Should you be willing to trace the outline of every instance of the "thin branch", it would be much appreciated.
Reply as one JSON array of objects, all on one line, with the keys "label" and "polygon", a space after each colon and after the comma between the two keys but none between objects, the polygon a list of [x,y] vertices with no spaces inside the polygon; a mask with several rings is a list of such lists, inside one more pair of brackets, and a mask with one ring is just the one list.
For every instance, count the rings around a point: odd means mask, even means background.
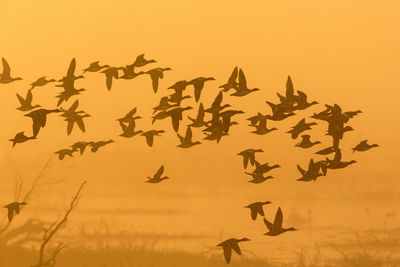
[{"label": "thin branch", "polygon": [[33,267],[54,266],[55,262],[55,258],[58,253],[65,247],[64,245],[58,246],[50,259],[45,261],[44,258],[44,253],[46,246],[61,227],[67,220],[69,215],[75,206],[78,199],[80,193],[87,181],[84,181],[81,185],[70,204],[70,205],[64,216],[60,221],[58,220],[51,224],[47,230],[45,232],[43,238],[43,242],[41,245],[39,252],[39,260],[37,264],[31,266]]}]

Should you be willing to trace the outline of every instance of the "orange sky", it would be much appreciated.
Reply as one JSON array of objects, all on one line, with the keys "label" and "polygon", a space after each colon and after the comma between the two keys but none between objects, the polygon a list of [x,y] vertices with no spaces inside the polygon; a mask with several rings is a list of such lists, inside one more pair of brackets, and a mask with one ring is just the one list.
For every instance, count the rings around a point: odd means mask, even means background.
[{"label": "orange sky", "polygon": [[[44,191],[55,201],[50,204],[43,195],[33,199],[34,213],[40,217],[40,206],[62,206],[83,179],[89,180],[80,209],[132,207],[155,209],[194,209],[194,213],[185,217],[187,221],[170,222],[176,231],[196,221],[196,226],[210,232],[225,229],[226,233],[242,235],[242,225],[254,226],[242,206],[254,201],[271,200],[274,204],[267,214],[272,215],[278,206],[287,211],[298,209],[303,214],[314,205],[320,208],[316,221],[322,224],[335,224],[331,210],[339,214],[336,222],[346,224],[346,216],[359,207],[354,192],[392,192],[399,197],[398,118],[400,114],[397,104],[400,94],[397,80],[400,60],[399,1],[393,1],[287,1],[179,1],[65,1],[4,1],[0,10],[0,55],[10,63],[14,76],[22,76],[24,80],[0,86],[2,129],[0,133],[0,175],[2,183],[0,201],[5,203],[14,197],[14,178],[18,173],[28,182],[36,175],[52,153],[77,141],[115,139],[116,143],[102,149],[96,154],[87,153],[59,163],[56,158],[50,175],[66,179],[58,189],[63,197],[51,190]],[[237,116],[240,126],[233,127],[229,137],[223,138],[220,144],[204,141],[202,145],[186,150],[177,149],[178,139],[173,132],[169,120],[155,123],[153,127],[166,130],[167,134],[156,140],[153,148],[148,148],[143,137],[119,138],[120,129],[115,120],[136,106],[143,119],[137,122],[138,128],[151,129],[151,109],[174,81],[212,75],[217,81],[207,83],[201,98],[207,108],[218,93],[217,87],[227,80],[234,66],[239,66],[245,71],[249,87],[257,87],[262,89],[243,98],[225,98],[223,102],[246,111],[245,115]],[[269,109],[264,100],[278,102],[276,92],[284,92],[287,75],[291,75],[296,89],[306,92],[310,99],[329,104],[338,103],[345,110],[360,109],[364,112],[349,123],[356,131],[345,135],[343,158],[356,159],[358,163],[344,170],[333,171],[315,183],[301,183],[294,181],[300,177],[295,164],[306,166],[313,151],[303,151],[292,146],[296,143],[285,132],[301,119],[323,109],[322,105],[315,106],[290,119],[272,124],[280,130],[264,136],[252,135],[245,119],[260,111],[265,114]],[[88,90],[79,96],[80,108],[93,116],[85,120],[87,131],[85,135],[76,128],[70,136],[66,136],[66,124],[57,116],[50,116],[48,124],[39,134],[39,139],[11,148],[10,138],[20,131],[31,132],[31,121],[15,108],[19,105],[15,93],[24,95],[30,84],[39,77],[60,78],[64,75],[73,56],[77,59],[77,71],[96,61],[114,66],[130,64],[141,53],[158,61],[154,66],[173,68],[161,82],[158,94],[153,94],[149,77],[141,77],[131,81],[117,80],[110,93],[106,90],[104,75],[89,73],[75,84]],[[260,185],[249,184],[237,152],[250,147],[265,149],[260,160],[283,165],[274,174],[277,178]],[[49,109],[55,107],[59,88],[49,85],[34,91],[34,101]],[[153,174],[162,163],[172,179],[154,187],[144,183],[147,176]],[[349,149],[364,139],[380,144],[380,148],[352,155]],[[321,122],[311,134],[328,146],[331,140],[323,135],[327,126]],[[376,216],[396,208],[384,200],[377,204],[385,208],[375,212]],[[136,220],[138,229],[145,228],[151,218],[143,216]],[[266,230],[259,223],[253,232]],[[195,141],[202,137],[198,131],[194,130]],[[62,106],[68,107],[73,103],[72,99]],[[194,101],[187,101],[196,109]],[[357,199],[363,204],[364,198]]]}]

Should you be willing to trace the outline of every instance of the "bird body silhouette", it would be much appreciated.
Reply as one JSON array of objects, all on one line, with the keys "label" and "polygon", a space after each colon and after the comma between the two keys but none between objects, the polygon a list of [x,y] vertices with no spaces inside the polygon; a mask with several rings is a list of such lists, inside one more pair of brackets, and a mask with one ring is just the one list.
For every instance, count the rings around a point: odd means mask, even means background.
[{"label": "bird body silhouette", "polygon": [[38,134],[40,129],[44,127],[45,127],[47,119],[47,115],[51,113],[57,113],[62,111],[58,109],[46,110],[48,109],[39,109],[37,110],[31,111],[30,113],[23,115],[31,118],[33,122],[32,126],[33,130],[33,137],[37,137]]},{"label": "bird body silhouette", "polygon": [[227,82],[223,85],[219,86],[219,88],[223,88],[223,92],[226,92],[232,89],[237,90],[238,90],[238,84],[237,80],[238,74],[238,67],[235,67],[230,76],[230,77]]},{"label": "bird body silhouette", "polygon": [[236,252],[239,255],[241,255],[241,251],[239,246],[239,242],[250,241],[250,239],[246,238],[238,239],[234,238],[230,238],[218,244],[217,246],[219,246],[223,248],[225,260],[227,264],[229,264],[231,260],[232,250]]},{"label": "bird body silhouette", "polygon": [[102,65],[104,66],[99,65],[99,61],[96,61],[92,63],[88,67],[83,70],[83,73],[88,72],[97,72],[103,69],[111,67],[108,65]]},{"label": "bird body silhouette", "polygon": [[198,109],[198,111],[196,119],[194,119],[189,116],[187,117],[193,122],[188,126],[195,127],[202,127],[206,125],[207,124],[204,120],[205,115],[204,108],[203,104],[201,102]]},{"label": "bird body silhouette", "polygon": [[149,147],[152,147],[154,140],[154,136],[160,136],[161,133],[165,133],[165,131],[163,130],[151,130],[141,133],[141,135],[146,137],[146,141]]},{"label": "bird body silhouette", "polygon": [[240,69],[239,72],[239,81],[238,86],[237,88],[233,88],[237,91],[234,93],[230,95],[233,96],[239,96],[237,97],[245,96],[253,92],[261,90],[258,88],[249,89],[247,86],[247,83],[246,78],[242,69]]},{"label": "bird body silhouette", "polygon": [[[298,181],[302,181],[306,182],[309,181],[313,181],[315,182],[318,177],[324,175],[326,175],[326,169],[327,167],[320,162],[315,163],[313,159],[310,159],[308,169],[306,170],[302,169],[298,164],[297,167],[298,171],[302,174],[302,177],[296,180]],[[320,173],[320,169],[322,169],[323,173]]]},{"label": "bird body silhouette", "polygon": [[287,132],[291,134],[292,139],[296,139],[300,133],[301,133],[307,130],[311,129],[311,126],[318,124],[314,122],[308,123],[307,124],[304,118],[303,119],[299,121],[296,125],[292,127],[292,129]]},{"label": "bird body silhouette", "polygon": [[169,67],[165,68],[155,68],[147,71],[144,73],[150,75],[152,82],[152,86],[154,93],[157,93],[160,79],[163,79],[164,75],[164,71],[168,71],[173,69],[170,68]]},{"label": "bird body silhouette", "polygon": [[302,135],[301,138],[302,136],[302,141],[296,144],[295,146],[298,147],[304,148],[306,149],[318,144],[322,143],[319,141],[312,142],[310,139],[310,135]]},{"label": "bird body silhouette", "polygon": [[364,140],[362,141],[353,148],[352,147],[353,152],[357,151],[360,152],[366,151],[370,149],[375,147],[379,147],[379,145],[377,144],[371,144],[373,145],[368,144],[368,140]]},{"label": "bird body silhouette", "polygon": [[16,94],[17,97],[20,103],[20,107],[17,108],[18,110],[23,111],[29,111],[36,108],[41,107],[41,106],[37,104],[38,105],[32,105],[32,101],[33,97],[32,92],[33,91],[29,90],[28,91],[25,98],[22,97],[18,94]]},{"label": "bird body silhouette", "polygon": [[267,227],[269,231],[266,233],[264,234],[270,236],[275,236],[279,235],[288,231],[294,231],[298,230],[292,227],[288,228],[283,228],[282,226],[283,218],[283,214],[281,208],[279,207],[277,211],[275,216],[274,223],[269,222],[265,217],[264,219],[264,223]]},{"label": "bird body silhouette", "polygon": [[93,152],[97,152],[99,148],[100,148],[106,145],[114,142],[115,141],[111,139],[106,141],[89,142],[88,146],[89,144],[91,147],[91,151]]},{"label": "bird body silhouette", "polygon": [[21,77],[13,78],[11,76],[11,69],[7,61],[3,58],[2,59],[3,71],[0,75],[0,83],[5,84],[7,84],[18,80],[22,80],[22,78]]},{"label": "bird body silhouette", "polygon": [[251,212],[251,216],[252,220],[256,220],[258,214],[263,217],[265,216],[263,208],[264,205],[272,203],[270,201],[266,201],[264,202],[255,202],[250,204],[246,206],[245,207],[245,208],[249,208]]},{"label": "bird body silhouette", "polygon": [[188,82],[187,81],[187,85],[193,85],[194,87],[194,91],[195,101],[198,102],[200,98],[201,93],[204,87],[205,82],[215,80],[215,78],[211,77],[199,77],[194,79],[193,79]]},{"label": "bird body silhouette", "polygon": [[158,183],[166,179],[169,179],[169,177],[167,176],[162,177],[162,175],[164,171],[164,166],[162,165],[158,170],[154,176],[153,177],[149,177],[148,175],[148,179],[150,179],[145,182],[149,183]]},{"label": "bird body silhouette", "polygon": [[248,165],[249,161],[252,166],[256,165],[255,164],[255,153],[260,152],[265,152],[261,149],[247,149],[237,154],[243,157],[243,165],[244,169],[246,169]]},{"label": "bird body silhouette", "polygon": [[23,143],[27,141],[32,139],[36,139],[37,138],[33,136],[29,137],[24,135],[24,131],[17,133],[13,139],[9,139],[9,141],[13,142],[13,146],[11,147],[13,147],[18,143]]},{"label": "bird body silhouette", "polygon": [[198,141],[194,142],[192,140],[192,134],[191,127],[189,126],[187,126],[186,134],[185,137],[182,136],[177,133],[177,135],[180,140],[181,144],[180,144],[176,147],[185,148],[189,148],[195,145],[200,144],[202,143]]},{"label": "bird body silhouette", "polygon": [[8,211],[8,219],[10,223],[14,217],[14,214],[19,214],[20,212],[20,206],[26,205],[28,203],[24,202],[13,202],[3,207],[6,208]]},{"label": "bird body silhouette", "polygon": [[54,79],[47,80],[45,75],[44,77],[43,75],[43,77],[38,78],[36,81],[30,84],[32,86],[30,90],[34,89],[35,87],[39,87],[47,85],[47,84],[52,82],[56,82],[56,80]]},{"label": "bird body silhouette", "polygon": [[55,154],[59,154],[58,155],[59,160],[63,160],[65,157],[66,156],[72,157],[73,156],[73,152],[77,151],[77,149],[73,148],[71,149],[63,149],[55,152]]}]

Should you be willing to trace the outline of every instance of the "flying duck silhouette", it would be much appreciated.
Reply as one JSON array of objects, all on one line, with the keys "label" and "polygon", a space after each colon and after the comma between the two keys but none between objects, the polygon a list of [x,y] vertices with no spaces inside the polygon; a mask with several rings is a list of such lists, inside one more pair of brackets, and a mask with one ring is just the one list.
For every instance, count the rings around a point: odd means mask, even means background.
[{"label": "flying duck silhouette", "polygon": [[358,163],[354,160],[348,161],[349,162],[341,161],[341,159],[342,157],[340,149],[337,149],[334,156],[333,160],[326,158],[327,166],[328,169],[340,169],[345,168],[350,165],[356,163]]},{"label": "flying duck silhouette", "polygon": [[255,160],[256,167],[255,172],[256,172],[266,173],[276,168],[280,168],[281,166],[279,164],[269,165],[269,163],[268,162],[263,164],[261,164],[257,161]]},{"label": "flying duck silhouette", "polygon": [[206,125],[207,124],[204,120],[205,115],[204,108],[203,104],[201,102],[198,109],[198,111],[196,119],[194,119],[189,116],[187,117],[193,122],[188,126],[195,127],[202,127]]},{"label": "flying duck silhouette", "polygon": [[61,85],[55,85],[58,87],[63,87],[64,89],[64,91],[60,93],[60,94],[56,96],[59,100],[57,104],[57,106],[61,105],[64,101],[68,101],[71,97],[75,95],[79,95],[82,92],[87,90],[83,88],[77,89],[75,88],[74,83],[75,83],[74,79],[65,79]]},{"label": "flying duck silhouette", "polygon": [[67,75],[62,78],[63,79],[58,80],[58,82],[62,82],[64,83],[68,81],[74,81],[78,79],[84,78],[84,76],[83,75],[75,76],[76,63],[76,59],[74,58],[73,58],[70,63],[69,67],[67,71]]},{"label": "flying duck silhouette", "polygon": [[96,61],[92,63],[88,67],[83,70],[83,73],[88,72],[97,72],[103,69],[111,67],[108,65],[102,65],[104,66],[99,65],[99,61]]},{"label": "flying duck silhouette", "polygon": [[33,122],[32,126],[33,130],[33,137],[37,137],[38,134],[40,129],[44,127],[45,127],[47,119],[47,115],[51,113],[57,113],[62,111],[58,109],[46,110],[48,109],[37,109],[39,110],[35,110],[29,113],[24,115],[31,118]]},{"label": "flying duck silhouette", "polygon": [[179,120],[180,122],[183,118],[182,113],[187,110],[193,109],[193,107],[189,106],[183,108],[181,107],[177,107],[170,110],[165,113],[167,115],[171,117],[171,120],[173,128],[175,131],[176,133],[179,129]]},{"label": "flying duck silhouette", "polygon": [[[137,116],[133,117],[137,110],[136,106],[123,117],[116,120],[119,121],[121,127],[123,131],[123,132],[120,136],[126,137],[129,138],[141,133],[143,132],[141,131],[134,131],[135,127],[135,120],[143,118],[141,116]],[[127,123],[128,125],[125,124]]]},{"label": "flying duck silhouette", "polygon": [[361,152],[366,151],[370,149],[375,147],[379,147],[379,145],[378,144],[374,144],[370,145],[368,144],[368,140],[364,140],[362,141],[353,148],[352,147],[353,153],[356,151]]},{"label": "flying duck silhouette", "polygon": [[76,151],[78,150],[80,151],[80,155],[82,155],[84,152],[87,146],[91,145],[94,143],[92,142],[78,141],[80,142],[75,142],[72,146],[71,144],[72,149]]},{"label": "flying duck silhouette", "polygon": [[251,216],[252,220],[256,220],[258,214],[263,217],[265,216],[263,208],[264,205],[272,203],[270,201],[267,201],[263,202],[255,202],[248,205],[243,208],[249,208],[251,212]]},{"label": "flying duck silhouette", "polygon": [[302,136],[302,141],[296,144],[295,146],[298,147],[304,148],[306,149],[318,144],[322,144],[321,143],[320,141],[311,142],[310,137],[310,135],[302,135],[301,138]]},{"label": "flying duck silhouette", "polygon": [[269,133],[270,132],[278,129],[274,127],[270,128],[267,128],[267,119],[268,115],[265,115],[265,116],[260,113],[258,113],[258,115],[248,118],[247,121],[248,119],[251,123],[252,124],[248,125],[256,128],[256,130],[251,132],[252,133],[259,135],[264,135]]},{"label": "flying duck silhouette", "polygon": [[33,136],[29,137],[24,135],[24,131],[17,133],[13,139],[9,139],[9,141],[13,142],[13,146],[11,147],[15,148],[13,147],[18,143],[23,143],[29,140],[33,139],[37,139],[37,138]]},{"label": "flying duck silhouette", "polygon": [[211,77],[199,77],[197,78],[190,80],[192,81],[187,82],[187,85],[193,85],[194,87],[194,94],[196,103],[198,102],[200,98],[201,92],[203,90],[205,82],[215,80],[215,78]]},{"label": "flying duck silhouette", "polygon": [[277,211],[275,216],[274,223],[269,222],[265,217],[264,219],[264,223],[268,229],[269,231],[264,235],[273,236],[277,236],[288,231],[294,231],[298,230],[292,227],[288,228],[283,228],[282,226],[283,218],[283,214],[281,208],[279,207]]},{"label": "flying duck silhouette", "polygon": [[162,165],[158,170],[154,176],[153,177],[149,177],[148,175],[148,179],[150,179],[145,182],[149,183],[158,183],[166,179],[170,179],[169,178],[168,176],[161,177],[164,171],[164,166]]},{"label": "flying duck silhouette", "polygon": [[91,151],[93,152],[97,152],[99,148],[100,148],[106,145],[114,142],[115,141],[111,139],[106,141],[89,142],[88,146],[89,144],[91,147]]},{"label": "flying duck silhouette", "polygon": [[178,106],[178,104],[169,104],[168,100],[169,98],[170,97],[166,96],[160,99],[159,105],[153,108],[153,114],[157,112],[158,111],[163,111],[169,109],[169,108]]},{"label": "flying duck silhouette", "polygon": [[195,145],[200,144],[202,143],[198,141],[194,142],[192,140],[192,134],[191,127],[189,126],[187,126],[187,128],[186,132],[185,137],[181,136],[178,132],[177,135],[180,140],[181,144],[180,143],[177,147],[185,148],[189,148]]},{"label": "flying duck silhouette", "polygon": [[3,71],[0,75],[0,83],[5,84],[7,84],[18,80],[22,80],[22,77],[12,78],[10,72],[11,74],[11,69],[7,61],[3,58],[2,59]]},{"label": "flying duck silhouette", "polygon": [[163,130],[151,130],[141,133],[141,135],[146,137],[146,141],[149,147],[152,147],[154,139],[154,136],[160,136],[161,133],[165,133],[165,131]]},{"label": "flying duck silhouette", "polygon": [[147,60],[144,58],[144,54],[142,54],[137,56],[135,61],[132,65],[135,67],[141,67],[151,63],[155,63],[157,61],[153,59],[149,60]]},{"label": "flying duck silhouette", "polygon": [[230,91],[228,90],[233,89],[237,90],[238,88],[238,84],[237,80],[238,74],[238,67],[235,67],[231,74],[230,78],[229,78],[227,83],[223,85],[219,86],[219,88],[223,88],[223,90],[221,91],[225,92]]},{"label": "flying duck silhouette", "polygon": [[308,123],[307,124],[304,118],[303,119],[299,121],[296,125],[292,127],[292,129],[287,132],[291,134],[292,139],[296,139],[300,133],[301,133],[307,130],[311,129],[311,126],[316,125],[318,124],[314,122]]},{"label": "flying duck silhouette", "polygon": [[110,67],[100,72],[103,73],[104,73],[106,78],[106,87],[108,91],[110,91],[112,87],[113,78],[114,79],[119,79],[119,75],[118,70],[122,70],[125,68],[121,67]]},{"label": "flying duck silhouette", "polygon": [[[326,175],[326,171],[327,167],[320,162],[314,163],[314,159],[310,159],[309,164],[307,171],[301,168],[300,165],[297,165],[298,172],[299,171],[302,175],[302,177],[296,180],[299,181],[305,181],[303,182],[313,181],[315,182],[318,177],[324,175]],[[323,173],[320,173],[320,169],[322,169]]]},{"label": "flying duck silhouette", "polygon": [[34,89],[35,87],[39,87],[47,85],[47,84],[52,82],[56,82],[56,80],[54,79],[47,80],[45,75],[44,77],[43,75],[43,77],[38,78],[36,81],[30,84],[32,86],[30,90]]},{"label": "flying duck silhouette", "polygon": [[33,96],[31,90],[28,90],[26,95],[25,99],[21,96],[18,94],[16,94],[17,97],[19,101],[21,106],[17,108],[18,110],[23,111],[29,111],[38,107],[42,107],[39,105],[38,104],[33,106],[32,103]]},{"label": "flying duck silhouette", "polygon": [[[76,110],[79,105],[79,100],[76,100],[71,106],[68,110],[66,110],[62,108],[60,108],[63,113],[63,114],[59,116],[65,117],[65,121],[67,121],[68,122],[67,127],[67,135],[70,135],[73,129],[74,124],[76,123],[83,133],[84,131],[85,133],[85,126],[82,118],[89,117],[91,116],[83,111],[76,111]],[[86,113],[82,115],[79,115],[83,113]]]},{"label": "flying duck silhouette", "polygon": [[335,150],[334,146],[329,146],[331,147],[328,147],[324,149],[320,150],[316,152],[315,153],[315,154],[324,155],[328,155],[334,152],[335,152]]},{"label": "flying duck silhouette", "polygon": [[166,68],[156,68],[146,71],[145,74],[149,74],[151,78],[152,82],[152,86],[154,93],[157,93],[160,79],[163,79],[164,75],[164,71],[168,71],[173,69],[170,68],[168,67]]},{"label": "flying duck silhouette", "polygon": [[243,165],[244,169],[246,169],[248,165],[248,164],[250,160],[250,163],[253,167],[255,164],[255,153],[260,152],[265,152],[261,149],[247,149],[237,154],[243,157]]},{"label": "flying duck silhouette", "polygon": [[268,175],[269,176],[264,176],[264,173],[262,171],[255,169],[252,173],[248,172],[245,172],[245,174],[252,176],[253,180],[251,180],[247,181],[256,184],[262,183],[267,180],[275,177]]},{"label": "flying duck silhouette", "polygon": [[63,160],[67,154],[70,157],[72,157],[74,152],[78,150],[75,149],[73,148],[71,149],[63,149],[55,152],[55,154],[59,154],[58,155],[59,160]]},{"label": "flying duck silhouette", "polygon": [[252,92],[258,91],[261,89],[257,88],[249,89],[247,86],[247,82],[243,71],[241,68],[239,71],[239,81],[238,86],[237,88],[233,88],[237,91],[234,93],[230,95],[233,96],[238,96],[238,97],[247,95]]},{"label": "flying duck silhouette", "polygon": [[294,106],[297,102],[299,97],[294,94],[294,87],[290,76],[289,75],[286,84],[286,91],[285,96],[283,96],[278,93],[277,94],[280,100],[280,106],[282,106],[285,112],[290,112],[296,109]]},{"label": "flying duck silhouette", "polygon": [[223,100],[223,96],[222,92],[219,92],[219,93],[214,100],[211,107],[205,110],[205,112],[212,113],[218,113],[222,111],[224,109],[231,106],[230,104],[226,104],[221,106],[222,100]]},{"label": "flying duck silhouette", "polygon": [[141,75],[145,74],[146,73],[142,71],[138,72],[135,72],[135,66],[133,65],[126,65],[126,67],[124,68],[120,68],[122,69],[124,74],[121,76],[119,78],[127,80],[130,80],[135,78]]},{"label": "flying duck silhouette", "polygon": [[222,124],[224,133],[228,133],[231,126],[232,125],[234,125],[231,122],[231,118],[236,115],[240,114],[244,114],[244,112],[240,110],[229,110],[222,112],[219,115],[221,119],[222,117]]},{"label": "flying duck silhouette", "polygon": [[266,102],[271,108],[273,114],[271,115],[267,115],[267,119],[269,119],[275,121],[280,121],[285,119],[291,116],[293,116],[296,114],[291,111],[288,113],[286,113],[285,108],[282,104],[275,104],[271,102],[267,101]]},{"label": "flying duck silhouette", "polygon": [[295,105],[295,108],[298,110],[302,110],[306,109],[311,106],[316,104],[320,104],[317,101],[307,102],[307,96],[304,92],[297,90],[298,97],[297,95],[296,101],[297,105]]},{"label": "flying duck silhouette", "polygon": [[236,252],[239,255],[241,255],[241,251],[238,243],[240,242],[249,241],[251,240],[247,238],[238,239],[234,238],[230,238],[218,244],[217,246],[219,246],[223,248],[225,260],[227,264],[229,264],[231,260],[232,250]]},{"label": "flying duck silhouette", "polygon": [[360,110],[355,110],[357,111],[352,111],[344,112],[343,114],[351,119],[353,118],[360,113],[362,113],[362,111]]},{"label": "flying duck silhouette", "polygon": [[14,217],[14,214],[17,214],[17,216],[20,212],[20,206],[26,205],[28,203],[24,202],[13,202],[3,207],[6,208],[8,211],[8,219],[10,223]]}]

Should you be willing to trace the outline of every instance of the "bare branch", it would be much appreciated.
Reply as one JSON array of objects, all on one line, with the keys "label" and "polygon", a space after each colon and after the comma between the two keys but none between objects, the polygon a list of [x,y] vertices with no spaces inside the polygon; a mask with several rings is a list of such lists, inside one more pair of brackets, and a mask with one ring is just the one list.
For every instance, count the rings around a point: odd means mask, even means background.
[{"label": "bare branch", "polygon": [[60,228],[64,225],[67,220],[69,215],[75,206],[78,199],[80,193],[87,181],[84,181],[81,185],[79,189],[72,200],[68,209],[64,215],[64,216],[60,221],[58,220],[51,224],[45,232],[43,238],[43,242],[40,247],[39,254],[39,260],[37,264],[31,266],[31,267],[35,267],[54,266],[55,262],[55,258],[61,251],[61,250],[65,248],[65,246],[61,244],[56,248],[52,256],[49,260],[44,260],[44,252],[47,245]]}]

